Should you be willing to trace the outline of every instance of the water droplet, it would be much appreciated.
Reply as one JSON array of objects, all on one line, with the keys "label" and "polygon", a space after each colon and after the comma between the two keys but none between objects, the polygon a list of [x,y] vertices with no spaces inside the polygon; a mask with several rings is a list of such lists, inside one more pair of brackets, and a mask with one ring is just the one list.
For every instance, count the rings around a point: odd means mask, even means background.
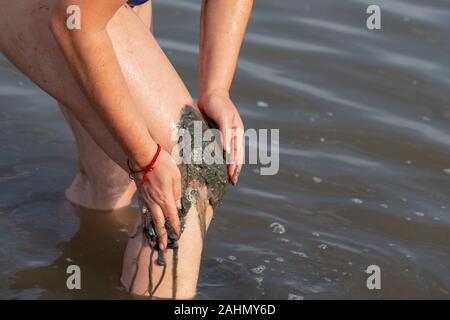
[{"label": "water droplet", "polygon": [[380,206],[384,208],[388,208],[388,205],[383,203],[384,204],[380,204]]},{"label": "water droplet", "polygon": [[304,297],[299,295],[293,294],[289,293],[291,294],[288,294],[288,300],[304,300]]},{"label": "water droplet", "polygon": [[284,262],[284,258],[280,257],[277,257],[275,260],[279,262]]},{"label": "water droplet", "polygon": [[322,244],[318,245],[318,248],[324,250],[328,249],[327,248],[327,245],[325,244]]},{"label": "water droplet", "polygon": [[290,252],[293,254],[303,258],[308,258],[307,254],[305,254],[305,253],[292,250]]},{"label": "water droplet", "polygon": [[234,261],[238,259],[234,256],[230,255],[229,257],[228,255],[228,259],[232,261]]},{"label": "water droplet", "polygon": [[330,118],[331,116],[332,118],[333,114],[332,112],[328,112],[327,114]]},{"label": "water droplet", "polygon": [[259,107],[266,108],[270,105],[266,102],[264,101],[259,100],[261,101],[257,101],[256,105]]},{"label": "water droplet", "polygon": [[415,212],[416,215],[420,217],[424,217],[426,215],[424,213],[420,212]]},{"label": "water droplet", "polygon": [[442,171],[445,173],[450,175],[450,168],[446,168]]},{"label": "water droplet", "polygon": [[314,177],[312,178],[315,183],[321,183],[323,180],[321,178],[317,177]]},{"label": "water droplet", "polygon": [[278,234],[284,234],[286,231],[285,227],[282,224],[275,222],[269,226],[273,233]]},{"label": "water droplet", "polygon": [[360,199],[358,198],[355,198],[351,199],[352,202],[356,204],[361,204],[364,202]]},{"label": "water droplet", "polygon": [[316,232],[313,232],[312,235],[316,237],[320,237],[320,233]]},{"label": "water droplet", "polygon": [[324,143],[326,141],[325,138],[321,137],[320,140],[320,142]]}]

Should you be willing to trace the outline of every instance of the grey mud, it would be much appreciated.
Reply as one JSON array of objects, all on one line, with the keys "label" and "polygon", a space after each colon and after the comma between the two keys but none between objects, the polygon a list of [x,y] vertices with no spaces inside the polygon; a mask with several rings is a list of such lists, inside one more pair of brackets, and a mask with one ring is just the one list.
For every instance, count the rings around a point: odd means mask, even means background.
[{"label": "grey mud", "polygon": [[[228,181],[226,162],[222,160],[222,164],[217,164],[195,163],[194,156],[202,153],[206,146],[214,141],[202,141],[201,150],[196,150],[194,144],[194,123],[199,120],[202,124],[202,133],[215,126],[206,122],[198,111],[191,106],[188,105],[183,108],[177,128],[179,131],[183,129],[189,132],[191,136],[191,155],[183,155],[180,149],[180,156],[185,158],[190,157],[189,164],[181,164],[179,167],[182,178],[182,208],[178,210],[178,214],[180,221],[181,232],[184,232],[186,217],[192,206],[195,206],[198,216],[202,239],[204,239],[206,232],[206,212],[209,205],[214,210],[220,202],[225,192],[225,188]],[[166,262],[164,251],[159,250],[159,245],[155,230],[155,227],[151,219],[143,219],[144,222],[139,230],[144,233],[145,239],[149,243],[151,250],[151,256],[149,268],[149,272],[150,278],[148,292],[151,298],[155,293],[162,281],[166,273]],[[177,282],[178,248],[177,237],[167,220],[165,225],[168,236],[168,249],[173,249],[172,292],[172,297],[176,299]],[[158,255],[156,263],[164,268],[158,283],[154,284],[152,282],[153,257],[156,251]],[[179,145],[183,143],[181,134],[178,143]],[[213,143],[219,143],[216,139]],[[221,155],[225,160],[225,154]]]}]

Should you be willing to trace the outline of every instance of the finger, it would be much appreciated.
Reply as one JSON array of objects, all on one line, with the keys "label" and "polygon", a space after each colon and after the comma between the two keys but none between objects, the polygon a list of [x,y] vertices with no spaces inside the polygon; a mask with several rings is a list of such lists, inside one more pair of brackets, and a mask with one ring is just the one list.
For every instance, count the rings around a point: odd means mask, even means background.
[{"label": "finger", "polygon": [[149,203],[149,208],[151,215],[155,228],[156,233],[158,237],[160,250],[166,250],[168,241],[167,236],[167,232],[164,225],[165,223],[165,219],[162,211],[160,207],[160,206],[153,202]]},{"label": "finger", "polygon": [[241,171],[244,159],[244,132],[243,128],[237,128],[236,133],[236,137],[235,141],[236,145],[236,163],[235,170],[233,174],[233,182],[235,185],[238,181],[239,176]]},{"label": "finger", "polygon": [[173,180],[173,194],[176,204],[177,208],[180,209],[182,208],[181,203],[181,175],[179,172],[179,170],[177,170],[177,174],[175,176]]},{"label": "finger", "polygon": [[179,239],[180,235],[180,224],[178,214],[178,210],[177,210],[175,201],[172,197],[168,197],[167,201],[161,205],[164,215],[168,221],[169,221],[170,225],[177,236]]},{"label": "finger", "polygon": [[233,177],[236,167],[236,160],[237,150],[235,141],[236,139],[234,132],[233,131],[233,136],[231,142],[231,150],[230,154],[228,168],[227,166],[228,171],[228,175],[232,183],[235,184]]},{"label": "finger", "polygon": [[230,152],[230,148],[232,137],[232,131],[228,123],[227,119],[225,119],[218,124],[220,132],[221,132],[222,140],[223,147],[226,153],[228,153]]},{"label": "finger", "polygon": [[242,168],[242,166],[244,165],[241,164],[237,165],[232,179],[234,184],[237,184]]}]

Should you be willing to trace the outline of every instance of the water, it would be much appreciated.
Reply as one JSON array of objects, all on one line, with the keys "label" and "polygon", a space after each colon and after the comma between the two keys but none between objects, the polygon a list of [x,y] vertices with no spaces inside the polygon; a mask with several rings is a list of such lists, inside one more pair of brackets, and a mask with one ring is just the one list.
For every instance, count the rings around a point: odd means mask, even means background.
[{"label": "water", "polygon": [[[446,0],[378,0],[382,10],[382,31],[370,31],[365,28],[366,8],[372,1],[256,0],[232,93],[248,128],[280,128],[280,172],[274,176],[260,176],[256,166],[247,166],[236,188],[230,187],[208,234],[199,283],[199,298],[286,299],[365,298],[450,298],[450,100],[448,88],[450,81],[450,3]],[[55,103],[1,58],[0,65],[0,298],[128,298],[119,285],[120,262],[126,239],[126,230],[132,223],[133,208],[105,214],[72,207],[64,200],[64,191],[76,173],[76,157],[74,141]],[[191,90],[196,90],[196,51],[198,36],[199,0],[154,0],[155,32],[164,49]],[[82,266],[83,290],[76,292],[65,289],[65,267],[74,262]],[[381,290],[367,290],[364,270],[371,264],[381,267]]]}]

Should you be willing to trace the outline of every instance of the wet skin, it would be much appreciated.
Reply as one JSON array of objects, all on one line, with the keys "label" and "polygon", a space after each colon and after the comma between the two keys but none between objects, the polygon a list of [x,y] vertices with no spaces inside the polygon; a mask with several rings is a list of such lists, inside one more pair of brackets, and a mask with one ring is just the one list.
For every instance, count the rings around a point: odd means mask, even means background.
[{"label": "wet skin", "polygon": [[[202,139],[202,145],[195,146],[194,139],[190,139],[190,148],[191,152],[187,155],[179,154],[185,161],[188,156],[187,163],[180,164],[180,169],[182,176],[182,184],[183,190],[181,202],[183,207],[177,211],[180,220],[181,232],[185,229],[186,218],[192,206],[195,206],[202,240],[204,241],[207,229],[207,210],[214,210],[220,202],[225,192],[225,188],[228,181],[227,168],[223,153],[219,163],[207,164],[203,161],[196,163],[195,154],[202,154],[211,142]],[[154,224],[150,216],[145,210],[142,216],[142,224],[138,227],[136,233],[131,237],[136,237],[137,233],[143,233],[151,248],[150,261],[154,261],[155,252],[157,252],[157,257],[156,262],[149,263],[149,274],[152,274],[153,266],[155,263],[163,268],[162,275],[155,285],[150,276],[147,294],[152,298],[166,275],[166,267],[165,250],[160,250]],[[197,110],[191,106],[187,105],[183,110],[177,128],[189,133],[190,137],[194,137],[194,122],[202,123],[202,133],[204,134],[213,124],[208,124]],[[176,298],[177,293],[178,238],[167,220],[165,224],[168,235],[168,249],[173,249],[172,260],[172,298]],[[213,143],[217,144],[218,150],[222,150],[221,144],[214,139]],[[133,288],[136,277],[137,268],[131,284]],[[140,250],[136,259],[138,261],[142,250]],[[180,145],[183,139],[180,134],[179,142]]]}]

